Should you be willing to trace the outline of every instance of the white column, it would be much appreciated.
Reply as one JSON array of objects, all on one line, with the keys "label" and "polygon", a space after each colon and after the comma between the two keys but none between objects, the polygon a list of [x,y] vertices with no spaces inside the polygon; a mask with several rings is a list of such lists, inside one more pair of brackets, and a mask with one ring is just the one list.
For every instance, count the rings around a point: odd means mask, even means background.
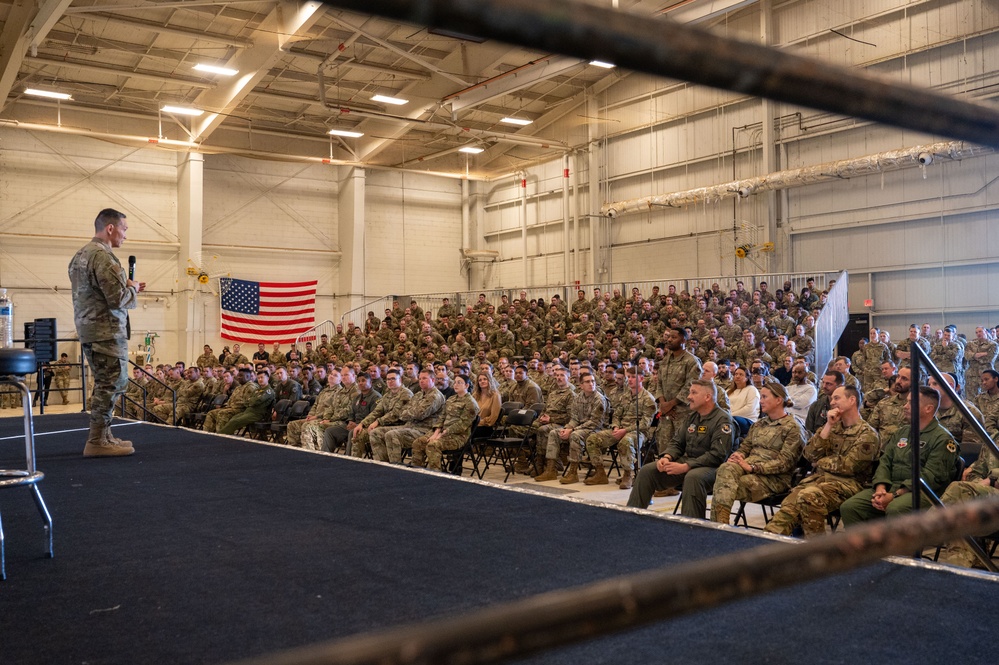
[{"label": "white column", "polygon": [[[207,343],[215,345],[218,326],[218,303],[192,297],[186,288],[192,282],[187,273],[188,259],[201,255],[203,236],[203,212],[204,156],[199,153],[178,154],[177,200],[178,204],[177,220],[180,245],[177,263],[178,286],[177,313],[178,347],[179,357],[191,364],[202,352],[202,346]],[[206,336],[205,329],[213,331],[211,338]]]},{"label": "white column", "polygon": [[[341,314],[345,313],[364,304],[365,298],[365,169],[344,167],[341,173],[342,177],[339,184],[338,213],[339,236],[341,255],[339,270],[338,306]],[[355,318],[355,323],[361,323],[362,319]]]}]

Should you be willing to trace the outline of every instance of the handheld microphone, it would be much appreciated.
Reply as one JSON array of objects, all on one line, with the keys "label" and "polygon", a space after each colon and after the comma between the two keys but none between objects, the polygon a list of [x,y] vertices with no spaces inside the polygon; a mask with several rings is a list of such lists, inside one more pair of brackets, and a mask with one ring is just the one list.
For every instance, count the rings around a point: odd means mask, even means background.
[{"label": "handheld microphone", "polygon": [[133,255],[128,256],[128,277],[130,280],[134,280],[134,274],[136,261],[136,257]]}]

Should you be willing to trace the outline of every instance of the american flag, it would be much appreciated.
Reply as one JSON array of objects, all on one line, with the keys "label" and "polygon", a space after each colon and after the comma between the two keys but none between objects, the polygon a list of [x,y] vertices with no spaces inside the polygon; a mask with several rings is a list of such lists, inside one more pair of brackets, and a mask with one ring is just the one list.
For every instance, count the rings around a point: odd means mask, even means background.
[{"label": "american flag", "polygon": [[317,281],[287,283],[279,282],[259,282],[221,277],[221,335],[223,339],[244,343],[293,343],[301,333],[313,327],[315,320],[315,302]]}]

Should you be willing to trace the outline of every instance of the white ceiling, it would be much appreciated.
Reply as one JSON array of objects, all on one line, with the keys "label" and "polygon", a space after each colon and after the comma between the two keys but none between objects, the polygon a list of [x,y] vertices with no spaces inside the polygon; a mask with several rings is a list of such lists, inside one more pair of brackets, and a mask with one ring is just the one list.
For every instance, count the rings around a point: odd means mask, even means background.
[{"label": "white ceiling", "polygon": [[[318,3],[190,0],[34,0],[0,0],[0,99],[4,103],[0,118],[36,123],[68,123],[85,128],[128,126],[131,131],[219,148],[252,148],[257,152],[331,157],[376,165],[462,173],[469,161],[457,149],[470,144],[487,149],[474,158],[474,169],[482,174],[507,171],[526,162],[555,157],[566,147],[548,129],[558,118],[576,110],[588,90],[605,88],[624,74],[584,62],[489,41],[480,42],[429,33],[427,29],[344,11]],[[653,15],[683,4],[684,20],[702,21],[747,3],[743,0],[641,0],[622,3],[621,8]],[[27,87],[71,93],[72,100],[58,103],[25,95]],[[164,104],[199,108],[205,114],[193,119],[160,112]],[[198,62],[237,68],[238,74],[228,77],[193,70]],[[375,93],[404,98],[409,102],[399,107],[370,100]],[[334,128],[363,132],[362,138],[328,138],[327,131]],[[510,116],[534,121],[524,128],[501,122]]]}]

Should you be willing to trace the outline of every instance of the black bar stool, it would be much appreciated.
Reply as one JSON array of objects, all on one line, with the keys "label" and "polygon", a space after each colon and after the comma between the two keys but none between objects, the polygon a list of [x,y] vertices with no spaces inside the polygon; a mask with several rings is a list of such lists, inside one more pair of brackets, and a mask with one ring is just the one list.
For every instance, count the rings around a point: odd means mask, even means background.
[{"label": "black bar stool", "polygon": [[[35,462],[34,437],[30,390],[23,380],[23,376],[35,373],[37,369],[34,351],[29,349],[0,349],[0,385],[13,385],[21,391],[24,414],[24,426],[26,469],[0,469],[0,489],[25,485],[30,486],[35,503],[45,523],[45,530],[47,538],[47,554],[49,558],[54,557],[52,519],[36,484],[44,478],[44,474],[36,469]],[[6,579],[2,522],[0,520],[0,580]]]}]

